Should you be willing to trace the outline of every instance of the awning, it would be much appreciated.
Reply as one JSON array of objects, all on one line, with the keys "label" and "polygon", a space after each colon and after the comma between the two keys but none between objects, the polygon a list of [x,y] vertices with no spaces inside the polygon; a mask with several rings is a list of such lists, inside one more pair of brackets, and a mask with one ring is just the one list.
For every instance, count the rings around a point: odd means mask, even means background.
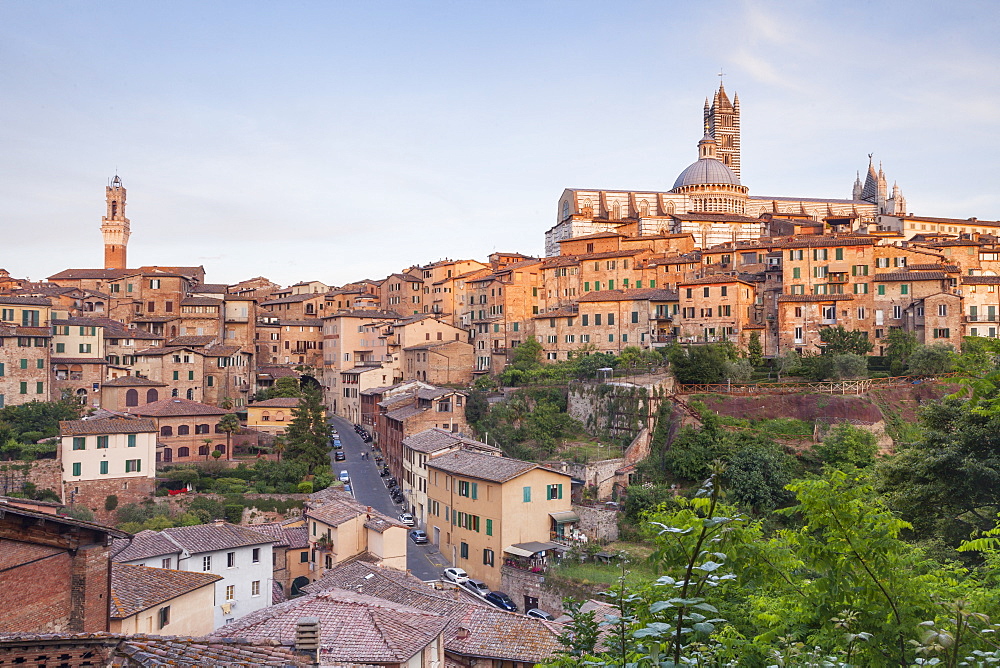
[{"label": "awning", "polygon": [[562,512],[549,513],[550,517],[557,523],[559,524],[575,522],[579,522],[580,519],[576,513],[572,511],[560,511]]},{"label": "awning", "polygon": [[525,543],[517,544],[505,548],[504,552],[517,556],[526,557],[530,557],[536,554],[563,547],[555,543],[545,543],[534,541]]}]

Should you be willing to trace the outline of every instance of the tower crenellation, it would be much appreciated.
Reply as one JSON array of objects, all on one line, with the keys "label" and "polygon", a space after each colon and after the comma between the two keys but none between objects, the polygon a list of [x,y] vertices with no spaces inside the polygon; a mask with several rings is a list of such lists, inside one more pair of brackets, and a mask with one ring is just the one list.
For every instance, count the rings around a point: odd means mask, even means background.
[{"label": "tower crenellation", "polygon": [[115,175],[110,185],[106,187],[106,215],[102,217],[101,230],[104,242],[105,264],[105,269],[125,269],[127,265],[126,251],[130,232],[129,219],[125,217],[126,191],[118,175]]}]

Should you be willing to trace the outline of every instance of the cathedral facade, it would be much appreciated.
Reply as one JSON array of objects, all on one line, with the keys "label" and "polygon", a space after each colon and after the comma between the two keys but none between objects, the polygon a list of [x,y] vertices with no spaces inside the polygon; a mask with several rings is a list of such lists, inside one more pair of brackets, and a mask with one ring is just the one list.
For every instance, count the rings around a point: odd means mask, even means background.
[{"label": "cathedral facade", "polygon": [[762,235],[764,222],[762,216],[769,213],[790,214],[820,221],[828,218],[851,219],[855,226],[873,223],[878,214],[905,208],[905,202],[895,185],[892,197],[886,197],[885,177],[869,169],[870,186],[856,187],[851,199],[841,199],[752,195],[741,181],[740,128],[740,105],[738,95],[731,101],[721,84],[711,103],[706,100],[704,111],[704,135],[698,144],[698,159],[680,173],[670,190],[620,191],[597,189],[565,189],[559,200],[556,224],[545,233],[545,255],[559,255],[559,241],[601,232],[614,232],[631,236],[644,236],[660,234],[693,234],[697,245],[704,248],[718,243],[754,240]]}]

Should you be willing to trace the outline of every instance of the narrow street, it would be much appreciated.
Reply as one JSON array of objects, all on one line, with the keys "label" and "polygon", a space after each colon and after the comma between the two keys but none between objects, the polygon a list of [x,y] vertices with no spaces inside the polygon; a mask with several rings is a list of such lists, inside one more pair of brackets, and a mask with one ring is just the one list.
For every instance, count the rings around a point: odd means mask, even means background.
[{"label": "narrow street", "polygon": [[[338,432],[347,460],[338,462],[333,460],[335,451],[331,451],[331,466],[335,478],[345,469],[350,476],[353,494],[358,501],[396,519],[400,513],[404,512],[404,508],[393,502],[374,461],[372,448],[355,432],[353,424],[342,418],[332,416],[328,421]],[[413,575],[423,580],[440,579],[441,570],[450,564],[430,545],[416,545],[407,536],[407,566]],[[368,459],[362,459],[362,453],[368,453]]]}]

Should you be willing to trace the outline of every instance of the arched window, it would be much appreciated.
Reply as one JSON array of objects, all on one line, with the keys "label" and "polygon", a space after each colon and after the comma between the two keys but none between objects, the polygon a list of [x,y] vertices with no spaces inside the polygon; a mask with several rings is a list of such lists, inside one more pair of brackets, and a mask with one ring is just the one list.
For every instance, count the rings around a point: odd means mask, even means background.
[{"label": "arched window", "polygon": [[171,397],[178,397],[179,395],[179,390],[176,388],[175,388],[171,390]]},{"label": "arched window", "polygon": [[612,220],[621,220],[621,208],[620,203],[616,202],[612,205],[611,216]]},{"label": "arched window", "polygon": [[226,446],[223,444],[218,444],[215,446],[215,450],[225,454],[226,450]]},{"label": "arched window", "polygon": [[162,426],[160,432],[161,436],[169,437],[173,435],[173,430],[171,426]]},{"label": "arched window", "polygon": [[186,392],[186,397],[189,401],[194,399],[194,392],[193,388],[189,388]]},{"label": "arched window", "polygon": [[126,393],[125,400],[125,404],[127,407],[134,406],[138,406],[138,391],[135,389],[129,389]]},{"label": "arched window", "polygon": [[175,326],[171,326],[170,331],[170,337],[176,337],[177,335],[177,327]]},{"label": "arched window", "polygon": [[562,220],[569,218],[570,214],[570,206],[568,201],[564,201],[562,209]]},{"label": "arched window", "polygon": [[111,217],[114,218],[117,216],[117,202],[112,200],[111,205]]},{"label": "arched window", "polygon": [[[171,462],[173,459],[173,449],[168,447],[163,449],[163,461],[167,462]],[[159,461],[160,453],[157,453],[157,461]]]},{"label": "arched window", "polygon": [[282,411],[278,411],[276,414],[275,420],[278,421],[284,421],[285,419],[285,415]]},{"label": "arched window", "polygon": [[179,458],[180,457],[186,457],[190,456],[190,449],[187,447],[179,447],[177,453]]},{"label": "arched window", "polygon": [[209,424],[201,424],[196,425],[195,434],[205,434],[209,433]]},{"label": "arched window", "polygon": [[263,411],[261,415],[261,420],[264,421],[270,421],[270,415],[268,411]]},{"label": "arched window", "polygon": [[147,391],[146,396],[146,403],[150,403],[154,402],[158,400],[158,391],[154,388],[152,388]]},{"label": "arched window", "polygon": [[188,425],[180,425],[177,429],[177,435],[180,436],[185,435],[189,435],[190,431]]},{"label": "arched window", "polygon": [[209,453],[209,449],[207,445],[199,446],[198,453],[201,456],[205,456],[207,457]]}]

